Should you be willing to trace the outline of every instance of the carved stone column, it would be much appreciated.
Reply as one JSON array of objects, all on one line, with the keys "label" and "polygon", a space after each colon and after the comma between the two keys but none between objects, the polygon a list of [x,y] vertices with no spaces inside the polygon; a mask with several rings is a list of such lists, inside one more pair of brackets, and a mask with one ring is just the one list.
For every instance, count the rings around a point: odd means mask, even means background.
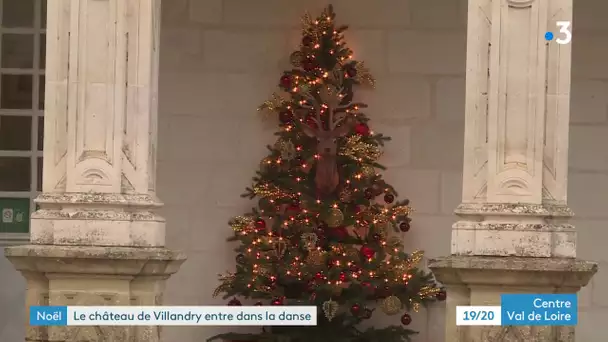
[{"label": "carved stone column", "polygon": [[[160,0],[54,0],[48,2],[43,194],[36,199],[39,208],[31,217],[31,245],[6,248],[5,254],[27,280],[26,305],[157,305],[161,302],[165,280],[176,271],[185,259],[184,255],[165,248],[165,220],[154,211],[162,205],[155,194],[157,103],[160,15]],[[159,329],[155,327],[27,327],[26,341],[159,341]]]},{"label": "carved stone column", "polygon": [[571,46],[544,40],[545,32],[552,31],[559,37],[557,21],[572,21],[572,0],[469,0],[468,17],[465,148],[462,204],[455,210],[460,220],[453,225],[451,256],[430,261],[429,266],[448,288],[446,342],[536,341],[574,341],[574,329],[569,327],[456,327],[455,309],[456,305],[499,305],[501,293],[575,293],[588,282],[597,269],[597,264],[576,260],[576,230],[568,221],[573,214],[567,206],[567,187]]}]

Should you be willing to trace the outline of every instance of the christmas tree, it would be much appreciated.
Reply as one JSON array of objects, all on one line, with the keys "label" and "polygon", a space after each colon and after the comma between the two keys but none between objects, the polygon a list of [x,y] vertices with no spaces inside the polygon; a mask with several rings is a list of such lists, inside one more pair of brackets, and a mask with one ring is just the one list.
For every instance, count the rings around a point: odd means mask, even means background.
[{"label": "christmas tree", "polygon": [[[376,171],[384,168],[378,162],[384,144],[390,138],[370,131],[367,116],[361,111],[368,106],[352,101],[356,86],[373,86],[374,80],[363,64],[352,58],[352,52],[344,43],[345,26],[336,27],[334,10],[329,6],[316,20],[305,14],[303,21],[303,36],[300,49],[291,54],[292,70],[285,72],[280,79],[281,92],[261,106],[261,110],[277,114],[280,123],[276,142],[262,162],[253,183],[243,196],[258,200],[257,207],[229,222],[235,234],[229,240],[238,242],[235,271],[220,276],[221,284],[214,293],[230,300],[229,305],[241,305],[240,297],[258,302],[254,305],[316,305],[319,310],[317,327],[269,327],[256,334],[221,334],[208,340],[312,342],[316,341],[351,342],[407,342],[415,332],[405,327],[413,321],[409,313],[432,301],[445,299],[445,292],[437,287],[431,274],[418,268],[423,255],[421,251],[404,252],[400,234],[410,230],[410,209],[408,200],[398,201],[396,192]],[[386,328],[361,328],[361,323],[370,318],[378,307],[396,323]]]}]

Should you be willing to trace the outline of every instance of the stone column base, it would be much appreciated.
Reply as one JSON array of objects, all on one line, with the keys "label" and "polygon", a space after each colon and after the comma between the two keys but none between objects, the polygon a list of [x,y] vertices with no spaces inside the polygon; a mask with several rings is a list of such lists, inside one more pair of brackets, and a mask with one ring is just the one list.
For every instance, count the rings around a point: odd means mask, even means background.
[{"label": "stone column base", "polygon": [[501,294],[518,293],[576,293],[587,284],[598,268],[596,263],[573,259],[505,257],[451,256],[430,260],[429,267],[434,273],[438,281],[444,284],[449,292],[446,307],[446,342],[574,342],[574,327],[539,327],[456,326],[456,307],[469,305],[486,306],[499,306]]},{"label": "stone column base", "polygon": [[[163,248],[95,247],[44,245],[25,245],[5,248],[5,255],[24,276],[27,283],[26,306],[50,305],[57,306],[74,305],[90,305],[94,306],[111,305],[161,305],[166,278],[177,271],[186,258],[184,254]],[[29,312],[26,327],[26,342],[134,342],[145,341],[156,342],[160,341],[160,328],[144,326],[140,327],[29,327]]]}]

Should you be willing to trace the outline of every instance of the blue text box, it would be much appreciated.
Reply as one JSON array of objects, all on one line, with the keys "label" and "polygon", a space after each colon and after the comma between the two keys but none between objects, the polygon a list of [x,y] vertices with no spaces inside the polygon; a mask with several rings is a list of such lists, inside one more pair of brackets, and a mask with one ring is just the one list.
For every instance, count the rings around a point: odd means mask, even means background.
[{"label": "blue text box", "polygon": [[505,294],[501,296],[501,325],[506,326],[572,326],[577,324],[578,320],[577,294]]},{"label": "blue text box", "polygon": [[30,306],[29,311],[30,309],[30,326],[67,326],[67,306]]}]

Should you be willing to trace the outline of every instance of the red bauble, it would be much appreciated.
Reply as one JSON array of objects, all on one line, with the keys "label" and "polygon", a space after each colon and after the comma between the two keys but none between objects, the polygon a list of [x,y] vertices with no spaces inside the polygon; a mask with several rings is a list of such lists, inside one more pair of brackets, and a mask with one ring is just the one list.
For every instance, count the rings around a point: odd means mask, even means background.
[{"label": "red bauble", "polygon": [[279,118],[280,122],[284,124],[288,124],[292,122],[293,120],[293,113],[290,111],[286,110],[279,113]]},{"label": "red bauble", "polygon": [[259,301],[254,304],[256,306],[263,306],[263,303]]},{"label": "red bauble", "polygon": [[372,258],[375,254],[376,253],[375,250],[368,246],[365,245],[361,247],[360,251],[363,256],[368,259]]},{"label": "red bauble", "polygon": [[355,125],[355,131],[358,135],[365,136],[369,135],[370,133],[370,129],[368,125],[364,123],[359,123]]},{"label": "red bauble", "polygon": [[320,280],[322,280],[324,277],[322,273],[321,272],[317,272],[315,275],[315,279]]},{"label": "red bauble", "polygon": [[258,231],[266,229],[266,223],[262,218],[258,218],[260,219],[256,220],[255,225],[256,230],[258,230]]},{"label": "red bauble", "polygon": [[436,299],[440,301],[445,301],[447,297],[447,292],[444,290],[442,290],[436,294]]},{"label": "red bauble", "polygon": [[399,226],[400,231],[405,232],[407,232],[411,229],[410,224],[408,220],[407,220],[400,223]]},{"label": "red bauble", "polygon": [[353,304],[351,307],[350,312],[353,314],[351,315],[358,316],[360,314],[361,310],[361,306],[358,304]]},{"label": "red bauble", "polygon": [[372,236],[375,241],[380,241],[382,238],[381,234],[375,233],[376,234],[372,234],[374,235]]},{"label": "red bauble", "polygon": [[401,318],[401,322],[403,325],[407,325],[411,324],[412,320],[412,317],[407,313],[405,313]]},{"label": "red bauble", "polygon": [[243,304],[236,298],[231,299],[228,303],[228,306],[240,306]]},{"label": "red bauble", "polygon": [[339,278],[339,280],[343,282],[347,281],[347,277],[345,273],[340,273]]},{"label": "red bauble", "polygon": [[393,202],[395,198],[396,197],[392,194],[388,193],[384,195],[384,201],[389,204],[393,203]]},{"label": "red bauble", "polygon": [[302,45],[307,46],[311,46],[314,41],[314,38],[310,36],[307,35],[302,38]]},{"label": "red bauble", "polygon": [[349,235],[348,231],[346,227],[340,226],[341,227],[332,228],[330,231],[331,236],[339,240],[345,239]]},{"label": "red bauble", "polygon": [[362,318],[366,319],[370,319],[372,317],[373,311],[371,309],[365,308],[367,309],[364,309],[362,316]]},{"label": "red bauble", "polygon": [[291,76],[287,75],[283,75],[280,80],[280,84],[283,88],[287,89],[291,89],[292,87],[292,80]]},{"label": "red bauble", "polygon": [[370,188],[368,188],[364,190],[364,194],[367,199],[370,200],[374,198],[375,196],[374,190]]},{"label": "red bauble", "polygon": [[283,305],[283,301],[282,298],[275,298],[272,302],[271,304],[275,306]]}]

